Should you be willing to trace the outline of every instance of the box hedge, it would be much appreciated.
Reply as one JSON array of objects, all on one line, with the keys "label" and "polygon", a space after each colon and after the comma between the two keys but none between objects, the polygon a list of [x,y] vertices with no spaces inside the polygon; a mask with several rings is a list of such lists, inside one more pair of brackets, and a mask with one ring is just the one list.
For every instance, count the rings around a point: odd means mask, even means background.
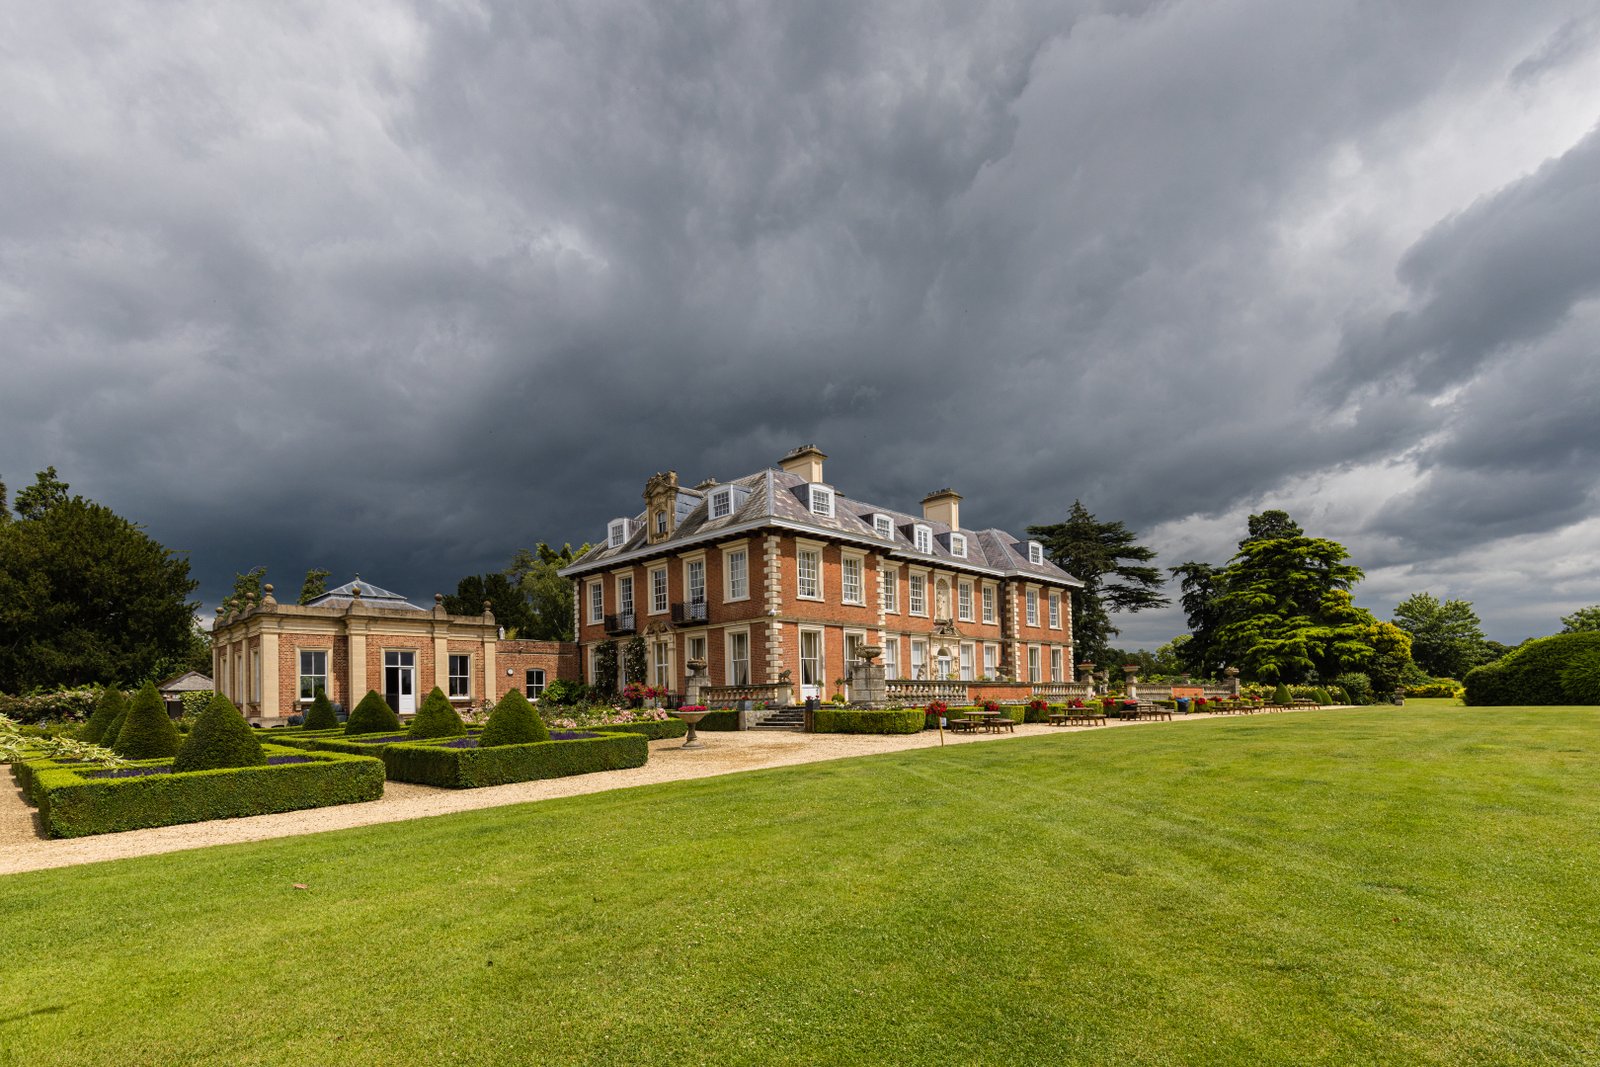
[{"label": "box hedge", "polygon": [[327,730],[336,729],[341,726],[334,708],[323,687],[317,687],[311,704],[304,716],[302,727],[307,730]]},{"label": "box hedge", "polygon": [[[687,723],[681,719],[670,718],[665,720],[653,721],[640,721],[616,724],[606,724],[593,729],[610,733],[632,733],[642,735],[648,740],[668,739],[685,737],[687,733]],[[705,728],[701,726],[696,729]]]},{"label": "box hedge", "polygon": [[96,744],[101,744],[106,735],[108,728],[115,722],[125,716],[127,708],[127,699],[120,690],[113,687],[107,687],[98,698],[95,708],[80,734],[81,739]]},{"label": "box hedge", "polygon": [[181,772],[265,765],[266,759],[261,742],[233,703],[221,693],[215,693],[188,735],[183,741],[173,761],[173,772]]},{"label": "box hedge", "polygon": [[466,725],[441,688],[436,686],[429,693],[409,725],[408,732],[412,739],[417,740],[466,736]]},{"label": "box hedge", "polygon": [[480,748],[455,748],[434,741],[405,742],[382,747],[381,756],[390,780],[454,788],[473,788],[643,766],[648,758],[648,741],[639,733],[597,733],[595,737]]},{"label": "box hedge", "polygon": [[[1542,706],[1597,702],[1581,698],[1589,693],[1583,683],[1584,671],[1580,668],[1590,653],[1600,652],[1600,632],[1585,632],[1550,636],[1528,641],[1495,662],[1474,668],[1463,678],[1465,704],[1479,706],[1531,705]],[[1580,669],[1571,671],[1576,660]]]},{"label": "box hedge", "polygon": [[519,689],[512,688],[498,701],[490,715],[480,739],[480,747],[490,747],[546,741],[550,739],[547,727],[536,711]]},{"label": "box hedge", "polygon": [[[369,757],[312,752],[267,746],[266,755],[303,757],[303,763],[127,777],[97,777],[105,769],[83,765],[41,762],[31,770],[31,789],[47,833],[53,837],[75,837],[142,828],[248,816],[374,800],[383,795],[383,764]],[[141,761],[137,766],[161,765],[158,761]]]},{"label": "box hedge", "polygon": [[736,709],[719,709],[709,711],[696,726],[697,731],[736,731],[740,729],[740,712]]},{"label": "box hedge", "polygon": [[921,708],[874,710],[821,707],[816,710],[813,719],[815,733],[880,734],[908,734],[920,732],[925,726],[925,711]]}]

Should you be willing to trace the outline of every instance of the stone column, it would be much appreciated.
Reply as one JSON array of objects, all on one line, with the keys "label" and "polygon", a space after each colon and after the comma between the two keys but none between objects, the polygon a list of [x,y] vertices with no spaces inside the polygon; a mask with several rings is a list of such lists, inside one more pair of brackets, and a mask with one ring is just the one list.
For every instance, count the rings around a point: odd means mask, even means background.
[{"label": "stone column", "polygon": [[1225,668],[1224,672],[1231,697],[1235,699],[1239,698],[1241,690],[1239,678],[1240,672],[1238,668],[1230,666]]},{"label": "stone column", "polygon": [[1137,675],[1138,665],[1124,665],[1122,669],[1125,675],[1125,694],[1130,699],[1137,699]]},{"label": "stone column", "polygon": [[872,709],[885,707],[888,703],[886,669],[878,659],[882,651],[881,646],[865,645],[858,650],[859,661],[854,667],[852,673],[852,703],[857,706]]}]

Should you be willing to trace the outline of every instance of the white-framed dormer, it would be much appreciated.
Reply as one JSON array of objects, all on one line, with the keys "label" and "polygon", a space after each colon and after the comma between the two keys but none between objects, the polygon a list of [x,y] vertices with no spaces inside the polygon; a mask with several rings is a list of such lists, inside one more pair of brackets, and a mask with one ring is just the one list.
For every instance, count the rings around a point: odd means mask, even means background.
[{"label": "white-framed dormer", "polygon": [[933,549],[933,536],[931,527],[923,524],[914,524],[912,528],[912,538],[915,549],[920,552],[932,554]]},{"label": "white-framed dormer", "polygon": [[711,490],[708,501],[708,518],[713,520],[726,518],[732,515],[734,506],[733,495],[733,490],[731,486],[724,486]]},{"label": "white-framed dormer", "polygon": [[1028,558],[1029,563],[1036,566],[1042,566],[1045,562],[1043,545],[1037,541],[1031,540],[1027,542]]},{"label": "white-framed dormer", "polygon": [[608,535],[607,542],[609,548],[619,548],[626,544],[632,532],[630,518],[618,518],[611,521],[608,525]]},{"label": "white-framed dormer", "polygon": [[814,483],[807,486],[807,500],[808,508],[814,516],[825,518],[835,518],[835,492],[830,486]]},{"label": "white-framed dormer", "polygon": [[967,539],[965,534],[958,532],[951,532],[949,536],[949,550],[953,556],[963,559],[967,558]]},{"label": "white-framed dormer", "polygon": [[879,537],[888,540],[894,540],[895,534],[895,524],[892,516],[881,513],[876,513],[871,517],[875,534]]}]

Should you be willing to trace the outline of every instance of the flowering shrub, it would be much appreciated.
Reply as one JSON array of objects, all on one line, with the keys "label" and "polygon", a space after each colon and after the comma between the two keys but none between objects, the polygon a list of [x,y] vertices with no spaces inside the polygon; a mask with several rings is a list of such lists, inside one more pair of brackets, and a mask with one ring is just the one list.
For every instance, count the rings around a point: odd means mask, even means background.
[{"label": "flowering shrub", "polygon": [[17,696],[0,695],[0,713],[23,723],[36,723],[59,719],[87,720],[93,712],[101,691],[98,687],[85,687]]},{"label": "flowering shrub", "polygon": [[927,705],[925,711],[926,715],[933,716],[943,716],[947,714],[948,710],[948,706],[946,702],[939,700],[934,700]]},{"label": "flowering shrub", "polygon": [[586,707],[576,708],[567,716],[547,720],[547,725],[553,729],[578,730],[600,726],[633,723],[666,721],[670,716],[664,708],[617,709],[601,705]]},{"label": "flowering shrub", "polygon": [[1000,706],[998,702],[992,699],[985,699],[982,705],[984,710],[988,712],[996,712],[1000,710]]},{"label": "flowering shrub", "polygon": [[1075,709],[1085,709],[1088,707],[1081,698],[1073,698],[1069,703],[1068,707]]},{"label": "flowering shrub", "polygon": [[690,712],[688,713],[704,712],[709,709],[704,705],[684,705],[677,709],[680,712]]},{"label": "flowering shrub", "polygon": [[1028,710],[1037,714],[1042,714],[1048,709],[1048,701],[1040,697],[1036,697],[1027,702],[1026,706]]}]

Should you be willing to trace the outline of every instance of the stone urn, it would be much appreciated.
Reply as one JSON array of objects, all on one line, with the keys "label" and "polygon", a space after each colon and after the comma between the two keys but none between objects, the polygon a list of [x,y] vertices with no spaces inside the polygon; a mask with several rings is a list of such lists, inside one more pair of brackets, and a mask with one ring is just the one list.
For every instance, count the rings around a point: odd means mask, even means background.
[{"label": "stone urn", "polygon": [[708,709],[703,707],[692,710],[680,708],[673,713],[687,724],[687,734],[685,744],[681,747],[687,749],[695,749],[704,747],[702,742],[698,739],[696,725],[710,713]]},{"label": "stone urn", "polygon": [[870,665],[882,655],[883,650],[881,646],[871,645],[863,645],[859,647],[857,654],[859,659],[864,663]]}]

